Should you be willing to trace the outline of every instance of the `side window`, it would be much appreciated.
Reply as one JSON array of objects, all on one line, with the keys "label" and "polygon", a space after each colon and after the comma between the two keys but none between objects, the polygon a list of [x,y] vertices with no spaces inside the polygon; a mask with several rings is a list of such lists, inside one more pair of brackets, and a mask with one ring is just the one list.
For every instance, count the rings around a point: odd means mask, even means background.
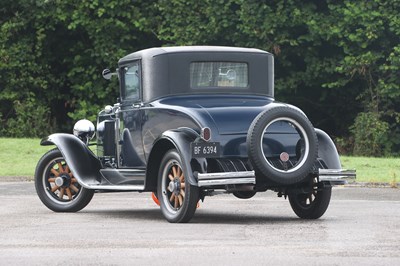
[{"label": "side window", "polygon": [[139,61],[129,66],[124,67],[124,84],[125,86],[123,94],[123,99],[132,100],[139,99],[140,87],[141,87],[140,74]]}]

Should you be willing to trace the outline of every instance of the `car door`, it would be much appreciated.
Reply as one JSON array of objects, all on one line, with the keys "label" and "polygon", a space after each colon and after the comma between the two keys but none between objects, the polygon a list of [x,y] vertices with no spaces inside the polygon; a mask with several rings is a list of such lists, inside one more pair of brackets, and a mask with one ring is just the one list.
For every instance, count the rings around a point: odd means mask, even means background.
[{"label": "car door", "polygon": [[121,120],[120,127],[120,142],[121,146],[120,155],[120,163],[121,167],[132,168],[145,166],[145,159],[143,150],[141,129],[142,125],[142,99],[141,97],[142,93],[141,70],[141,61],[137,60],[126,65],[120,68],[121,84],[121,111],[120,116]]}]

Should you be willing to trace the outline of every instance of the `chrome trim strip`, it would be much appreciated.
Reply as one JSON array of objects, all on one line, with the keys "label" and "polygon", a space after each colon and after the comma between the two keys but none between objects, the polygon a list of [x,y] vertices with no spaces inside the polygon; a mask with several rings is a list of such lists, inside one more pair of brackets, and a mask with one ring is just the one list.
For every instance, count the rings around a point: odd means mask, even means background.
[{"label": "chrome trim strip", "polygon": [[352,180],[356,179],[356,170],[336,169],[319,169],[319,181],[327,181],[346,180]]},{"label": "chrome trim strip", "polygon": [[85,188],[97,190],[112,190],[131,191],[143,191],[144,189],[144,185],[99,185],[95,184],[91,185],[92,184],[87,184],[86,183]]},{"label": "chrome trim strip", "polygon": [[254,184],[256,183],[255,176],[255,172],[253,171],[242,171],[238,172],[230,172],[208,173],[198,173],[197,175],[198,181],[198,185],[199,187],[206,186],[223,185],[244,184]]},{"label": "chrome trim strip", "polygon": [[251,177],[255,178],[255,172],[253,171],[240,171],[238,172],[228,172],[208,173],[198,173],[197,176],[199,180],[218,179],[240,178],[251,178]]},{"label": "chrome trim strip", "polygon": [[200,180],[198,181],[198,185],[199,187],[208,186],[225,185],[244,184],[255,184],[255,178],[242,178],[238,179],[226,179],[204,180]]}]

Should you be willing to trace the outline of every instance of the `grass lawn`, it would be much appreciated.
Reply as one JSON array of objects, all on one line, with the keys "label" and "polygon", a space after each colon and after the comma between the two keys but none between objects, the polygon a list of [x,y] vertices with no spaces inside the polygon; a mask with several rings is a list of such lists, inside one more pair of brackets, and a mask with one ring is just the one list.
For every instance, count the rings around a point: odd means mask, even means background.
[{"label": "grass lawn", "polygon": [[[40,139],[22,139],[0,138],[0,176],[16,176],[33,177],[36,165],[42,155],[47,151],[56,146],[40,146]],[[357,169],[357,182],[368,182],[377,183],[384,182],[393,184],[400,183],[400,158],[375,158],[342,156],[341,161],[344,169]]]},{"label": "grass lawn", "polygon": [[348,169],[356,169],[357,173],[357,182],[369,182],[376,183],[383,182],[392,184],[394,187],[396,183],[400,183],[400,158],[385,158],[363,157],[352,157],[342,156],[341,160],[343,168]]},{"label": "grass lawn", "polygon": [[20,139],[0,138],[0,176],[22,176],[33,177],[36,165],[39,160],[44,153],[49,150],[53,148],[53,146],[40,146],[40,139]]}]

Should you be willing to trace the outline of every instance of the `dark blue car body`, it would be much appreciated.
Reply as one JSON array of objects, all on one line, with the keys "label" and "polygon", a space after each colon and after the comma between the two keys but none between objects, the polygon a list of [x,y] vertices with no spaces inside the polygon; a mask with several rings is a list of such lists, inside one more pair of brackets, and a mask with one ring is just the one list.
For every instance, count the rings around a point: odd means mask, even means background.
[{"label": "dark blue car body", "polygon": [[[80,131],[76,136],[67,134],[54,134],[43,140],[42,145],[56,144],[78,185],[87,190],[136,191],[154,192],[155,198],[159,198],[164,216],[171,222],[186,222],[192,217],[198,200],[219,193],[232,193],[239,198],[250,198],[257,192],[271,190],[277,192],[279,196],[288,196],[295,211],[301,218],[317,218],[324,213],[329,203],[331,185],[345,184],[345,178],[354,177],[354,173],[342,170],[336,148],[328,135],[321,130],[313,128],[303,112],[297,107],[274,101],[274,77],[273,56],[269,53],[258,49],[223,47],[198,46],[185,47],[152,48],[133,53],[119,60],[117,73],[120,83],[120,101],[112,106],[108,106],[99,113],[97,124],[97,154],[93,153],[82,140],[90,132]],[[47,179],[65,185],[56,173]],[[54,186],[47,181],[43,185],[52,191]],[[75,195],[68,198],[73,202]]]}]

